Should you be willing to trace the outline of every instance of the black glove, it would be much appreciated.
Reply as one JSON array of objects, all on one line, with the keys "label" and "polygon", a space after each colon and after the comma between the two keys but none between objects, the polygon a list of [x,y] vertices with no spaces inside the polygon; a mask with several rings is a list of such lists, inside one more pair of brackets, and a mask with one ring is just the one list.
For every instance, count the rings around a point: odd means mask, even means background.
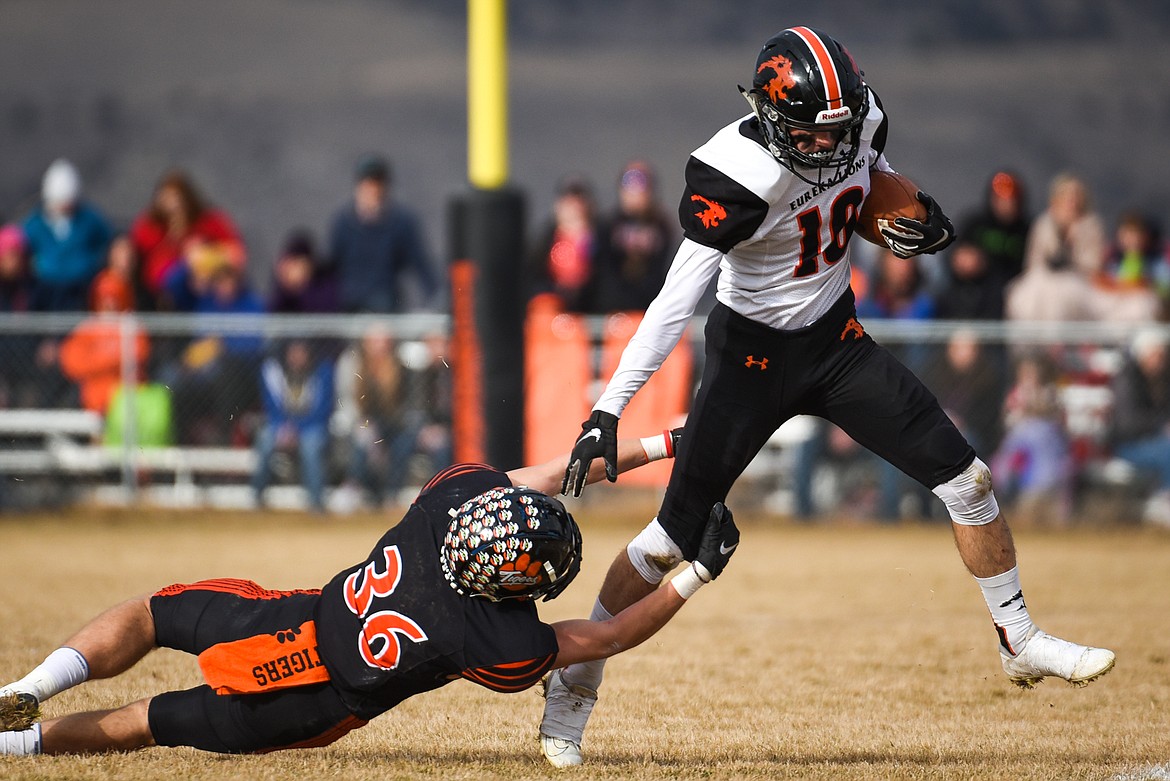
[{"label": "black glove", "polygon": [[573,497],[579,497],[586,483],[592,461],[599,457],[604,459],[606,477],[611,482],[617,482],[617,431],[618,417],[606,412],[595,410],[587,421],[582,424],[582,433],[577,440],[572,450],[562,485],[562,494],[569,494],[571,489]]},{"label": "black glove", "polygon": [[739,531],[734,522],[732,512],[721,502],[714,505],[709,515],[699,550],[692,563],[699,577],[705,582],[710,582],[721,574],[738,545],[740,537]]},{"label": "black glove", "polygon": [[908,258],[922,254],[932,254],[946,248],[955,239],[955,231],[953,225],[932,197],[919,190],[915,196],[927,207],[927,217],[925,223],[902,217],[894,220],[892,226],[882,228],[880,232],[893,253],[901,258]]}]

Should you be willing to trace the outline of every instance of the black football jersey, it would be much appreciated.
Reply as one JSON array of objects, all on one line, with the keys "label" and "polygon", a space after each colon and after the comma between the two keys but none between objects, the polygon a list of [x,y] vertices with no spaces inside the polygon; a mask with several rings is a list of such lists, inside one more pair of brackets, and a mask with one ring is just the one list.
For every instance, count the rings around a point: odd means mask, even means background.
[{"label": "black football jersey", "polygon": [[369,719],[415,694],[434,689],[462,677],[498,691],[520,691],[533,685],[553,665],[558,649],[553,627],[540,622],[534,602],[517,600],[494,601],[461,596],[445,581],[440,562],[440,548],[450,520],[449,512],[486,490],[512,485],[506,475],[487,466],[463,464],[446,469],[428,483],[401,521],[379,540],[366,560],[342,571],[324,587],[315,617],[321,658],[346,703],[358,716]]}]

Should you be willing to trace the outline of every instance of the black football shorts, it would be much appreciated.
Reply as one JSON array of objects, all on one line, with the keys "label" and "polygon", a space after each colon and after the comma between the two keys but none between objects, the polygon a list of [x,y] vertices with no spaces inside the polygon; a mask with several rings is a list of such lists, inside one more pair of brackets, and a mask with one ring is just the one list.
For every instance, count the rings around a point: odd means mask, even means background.
[{"label": "black football shorts", "polygon": [[[160,694],[151,700],[148,711],[149,726],[156,743],[163,746],[187,746],[220,753],[241,754],[327,745],[367,722],[354,716],[344,705],[335,689],[327,682],[261,693],[219,695],[208,685]],[[319,595],[316,591],[270,591],[249,581],[225,579],[171,586],[156,593],[150,600],[158,645],[197,654],[216,644],[289,629],[310,620]]]}]

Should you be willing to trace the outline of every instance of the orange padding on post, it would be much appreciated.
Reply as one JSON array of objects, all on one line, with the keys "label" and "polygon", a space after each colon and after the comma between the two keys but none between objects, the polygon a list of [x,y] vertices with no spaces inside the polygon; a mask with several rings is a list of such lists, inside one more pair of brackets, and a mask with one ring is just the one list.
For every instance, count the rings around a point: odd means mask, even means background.
[{"label": "orange padding on post", "polygon": [[455,462],[484,462],[486,458],[486,425],[483,419],[483,375],[482,354],[475,322],[475,297],[477,274],[474,263],[469,260],[457,260],[450,264],[449,273],[451,284],[452,308],[452,404],[453,408],[452,436]]},{"label": "orange padding on post", "polygon": [[532,464],[544,463],[560,454],[568,452],[581,432],[580,423],[589,417],[592,400],[589,394],[593,377],[588,329],[580,316],[562,312],[558,297],[551,293],[535,296],[529,303],[525,328],[525,441],[526,462]]},{"label": "orange padding on post", "polygon": [[329,674],[322,662],[317,647],[315,623],[310,619],[297,628],[218,644],[207,649],[197,657],[205,680],[219,695],[258,693],[330,681]]},{"label": "orange padding on post", "polygon": [[[595,374],[589,332],[581,316],[562,312],[558,299],[553,295],[537,296],[530,302],[526,324],[525,429],[526,463],[542,463],[570,451],[602,387],[612,377],[624,348],[642,320],[642,312],[615,313],[607,318],[604,330],[599,377]],[[693,357],[689,340],[685,334],[662,366],[633,398],[622,415],[619,433],[624,437],[644,436],[680,425],[690,406]],[[667,459],[631,471],[619,477],[619,485],[665,487],[674,461]]]}]

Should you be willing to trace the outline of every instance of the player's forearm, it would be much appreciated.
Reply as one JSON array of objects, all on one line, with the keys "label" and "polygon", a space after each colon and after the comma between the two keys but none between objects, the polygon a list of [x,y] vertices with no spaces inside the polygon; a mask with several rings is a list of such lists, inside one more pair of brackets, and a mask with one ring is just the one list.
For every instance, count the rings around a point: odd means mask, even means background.
[{"label": "player's forearm", "polygon": [[658,632],[678,611],[687,602],[675,588],[668,584],[657,589],[604,623],[609,624],[612,634],[608,643],[609,651],[606,656],[613,655],[637,646]]},{"label": "player's forearm", "polygon": [[[546,493],[554,493],[561,488],[566,463],[571,455],[566,452],[542,464],[509,471],[508,476],[515,485],[524,485]],[[617,467],[619,472],[629,471],[661,458],[674,456],[672,446],[667,443],[662,450],[643,443],[647,440],[663,437],[669,444],[670,436],[669,431],[646,439],[626,438],[618,440],[618,460]],[[604,462],[598,458],[591,466],[587,482],[595,482],[604,478]],[[651,453],[646,451],[649,446]]]},{"label": "player's forearm", "polygon": [[655,590],[614,617],[605,621],[593,621],[581,619],[558,622],[554,625],[560,650],[555,665],[561,667],[575,663],[606,658],[639,645],[663,627],[681,607],[685,601],[673,587],[667,586]]},{"label": "player's forearm", "polygon": [[[674,456],[673,445],[670,432],[666,430],[660,434],[640,439],[628,438],[618,440],[618,452],[617,469],[619,474],[645,465],[653,461]],[[587,485],[601,480],[605,477],[604,461],[596,458],[591,465],[587,480]]]}]

